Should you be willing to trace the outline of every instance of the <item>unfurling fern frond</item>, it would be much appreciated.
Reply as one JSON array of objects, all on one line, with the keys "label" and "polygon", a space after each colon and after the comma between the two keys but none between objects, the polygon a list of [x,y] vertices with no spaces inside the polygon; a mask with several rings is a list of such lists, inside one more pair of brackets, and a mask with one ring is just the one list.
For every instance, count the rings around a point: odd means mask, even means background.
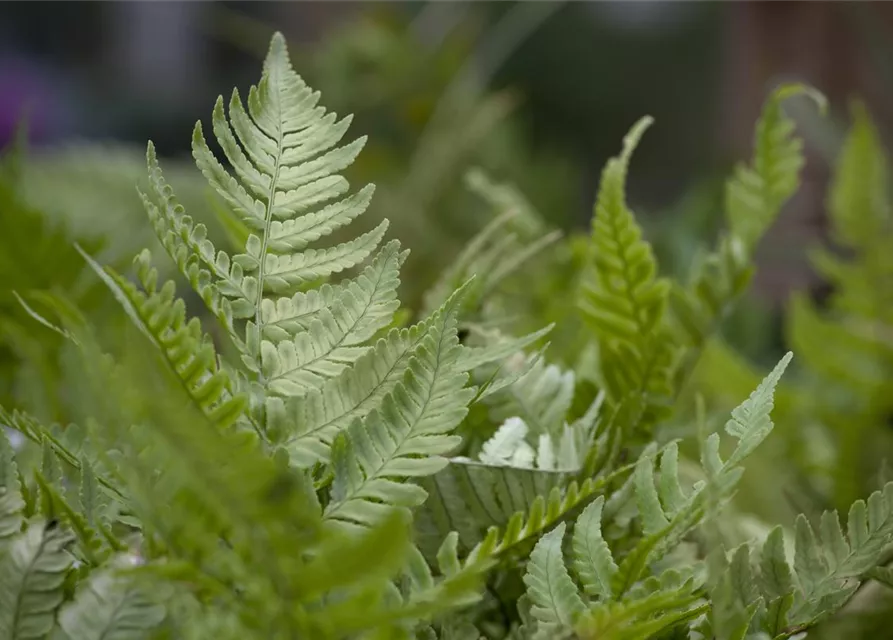
[{"label": "unfurling fern frond", "polygon": [[611,399],[617,404],[629,395],[646,397],[647,413],[643,418],[647,423],[665,412],[665,405],[671,395],[669,377],[675,358],[673,345],[664,327],[664,316],[669,283],[657,275],[657,266],[651,246],[642,237],[642,232],[626,202],[625,190],[626,176],[632,153],[652,120],[647,117],[640,120],[625,137],[622,153],[609,161],[603,171],[592,224],[591,249],[592,268],[588,277],[583,281],[580,304],[584,316],[595,330],[599,341],[600,372]]},{"label": "unfurling fern frond", "polygon": [[782,105],[785,99],[804,93],[814,100],[823,112],[826,107],[826,100],[820,93],[809,87],[799,84],[784,85],[775,90],[767,102],[756,128],[754,146],[754,154],[751,166],[739,165],[726,187],[726,214],[732,234],[740,239],[750,251],[777,215],[780,208],[797,190],[799,173],[804,163],[801,139],[792,136],[794,122],[783,113]]},{"label": "unfurling fern frond", "polygon": [[753,259],[756,246],[779,215],[783,206],[796,191],[804,159],[801,140],[793,135],[794,122],[783,113],[783,103],[793,96],[804,94],[813,99],[823,111],[825,107],[825,98],[811,87],[794,84],[780,86],[767,99],[756,127],[753,155],[750,165],[740,164],[725,185],[725,212],[728,227],[719,239],[716,250],[697,259],[691,265],[689,283],[674,284],[670,298],[674,321],[680,341],[691,347],[677,373],[677,388],[684,382],[697,362],[707,341],[714,336],[750,283],[754,273]]}]

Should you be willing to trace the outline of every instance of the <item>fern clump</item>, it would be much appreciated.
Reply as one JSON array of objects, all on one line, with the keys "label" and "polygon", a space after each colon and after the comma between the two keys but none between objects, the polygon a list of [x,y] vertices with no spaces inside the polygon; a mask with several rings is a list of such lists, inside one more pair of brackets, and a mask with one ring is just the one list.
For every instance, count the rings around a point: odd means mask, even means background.
[{"label": "fern clump", "polygon": [[[172,281],[163,281],[148,249],[136,255],[134,280],[101,263],[81,246],[80,255],[128,315],[134,330],[120,339],[93,326],[64,295],[44,291],[41,300],[53,319],[27,308],[30,315],[66,338],[83,358],[85,424],[45,425],[27,412],[3,409],[2,422],[25,440],[15,446],[0,432],[0,638],[15,640],[51,638],[321,638],[515,638],[790,637],[843,607],[866,579],[890,582],[884,555],[893,538],[893,491],[888,487],[851,506],[846,536],[834,514],[821,517],[818,536],[804,516],[795,525],[793,566],[787,559],[782,528],[727,555],[717,525],[740,484],[746,461],[771,433],[775,390],[792,357],[789,353],[734,411],[721,434],[699,432],[697,463],[662,429],[675,411],[690,361],[708,338],[705,328],[740,292],[740,287],[705,289],[703,275],[688,289],[660,275],[655,255],[626,203],[625,182],[631,156],[651,119],[640,120],[603,171],[578,300],[589,329],[580,348],[594,349],[594,367],[552,363],[542,342],[552,325],[518,336],[501,320],[500,288],[559,237],[552,233],[534,241],[499,215],[430,291],[421,318],[398,314],[400,270],[407,254],[396,240],[384,241],[387,221],[343,239],[371,202],[373,186],[353,190],[344,174],[366,139],[343,143],[351,121],[328,112],[291,65],[284,38],[274,35],[257,86],[215,104],[210,125],[217,151],[197,123],[192,140],[195,163],[221,200],[237,247],[221,249],[179,203],[150,142],[147,153],[148,187],[138,193],[160,244],[209,313],[194,317]],[[774,93],[759,124],[754,167],[738,170],[729,185],[730,239],[721,247],[737,247],[731,277],[743,280],[753,246],[796,186],[801,147],[779,103],[797,87]],[[687,339],[670,301],[675,292],[692,308],[716,294],[695,338]],[[473,185],[492,203],[523,203],[518,193],[476,175]],[[525,226],[540,224],[525,208]]]}]

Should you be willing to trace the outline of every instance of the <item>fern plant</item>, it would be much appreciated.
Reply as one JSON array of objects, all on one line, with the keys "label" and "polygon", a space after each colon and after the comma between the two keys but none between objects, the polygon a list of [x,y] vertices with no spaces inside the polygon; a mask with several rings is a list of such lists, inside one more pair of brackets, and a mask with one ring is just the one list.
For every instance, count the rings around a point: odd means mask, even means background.
[{"label": "fern plant", "polygon": [[[150,142],[147,152],[148,188],[138,192],[159,243],[216,322],[220,336],[191,316],[173,281],[162,282],[148,249],[136,255],[134,281],[79,248],[82,257],[131,319],[132,331],[120,339],[93,326],[63,294],[44,292],[45,316],[30,308],[31,316],[60,334],[82,355],[83,403],[91,412],[82,425],[47,425],[22,410],[2,410],[0,420],[25,440],[21,445],[0,437],[0,637],[15,640],[55,638],[403,638],[449,639],[514,638],[791,637],[841,608],[866,579],[888,580],[884,554],[892,540],[890,488],[852,506],[845,537],[833,516],[822,517],[819,539],[803,517],[798,521],[793,569],[786,563],[782,529],[772,531],[753,560],[738,548],[729,561],[715,528],[740,483],[744,463],[770,434],[774,390],[791,357],[787,355],[736,410],[724,428],[735,444],[726,454],[719,434],[699,433],[699,465],[660,429],[674,408],[681,357],[694,347],[680,338],[666,308],[669,290],[625,200],[625,177],[631,154],[649,120],[639,122],[606,168],[597,200],[583,302],[598,357],[594,374],[548,362],[541,343],[550,326],[522,335],[481,322],[483,309],[525,252],[502,238],[502,220],[477,244],[431,294],[427,314],[409,327],[397,316],[399,271],[407,255],[396,241],[384,242],[386,222],[344,241],[333,241],[333,231],[350,229],[369,205],[372,186],[353,190],[342,173],[360,152],[364,139],[342,143],[351,122],[320,107],[320,98],[292,68],[284,38],[274,35],[259,84],[214,106],[210,127],[219,150],[213,151],[200,122],[193,133],[195,165],[225,203],[243,245],[233,252],[218,248],[179,203]],[[751,245],[757,216],[761,233],[795,182],[800,150],[776,108],[788,88],[771,97],[754,169],[733,179],[766,195],[757,205],[734,188],[729,191],[758,209],[731,208],[732,227]],[[570,553],[563,543],[571,525]]]}]

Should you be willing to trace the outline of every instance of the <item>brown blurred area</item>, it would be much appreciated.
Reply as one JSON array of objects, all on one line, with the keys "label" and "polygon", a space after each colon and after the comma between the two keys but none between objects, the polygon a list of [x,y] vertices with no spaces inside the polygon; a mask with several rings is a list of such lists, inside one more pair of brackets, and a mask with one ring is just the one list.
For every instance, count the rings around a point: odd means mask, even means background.
[{"label": "brown blurred area", "polygon": [[[725,65],[720,142],[732,157],[745,157],[752,140],[749,128],[757,117],[766,87],[779,77],[797,78],[819,88],[829,100],[833,117],[843,120],[850,100],[860,99],[868,105],[883,134],[888,135],[893,103],[893,52],[890,36],[893,32],[893,2],[730,2],[724,15],[724,29],[727,34],[724,55]],[[758,286],[777,302],[783,301],[790,290],[816,285],[815,277],[804,258],[804,249],[824,237],[824,206],[829,177],[829,163],[816,147],[818,140],[807,146],[808,161],[802,177],[802,186],[763,247]]]}]

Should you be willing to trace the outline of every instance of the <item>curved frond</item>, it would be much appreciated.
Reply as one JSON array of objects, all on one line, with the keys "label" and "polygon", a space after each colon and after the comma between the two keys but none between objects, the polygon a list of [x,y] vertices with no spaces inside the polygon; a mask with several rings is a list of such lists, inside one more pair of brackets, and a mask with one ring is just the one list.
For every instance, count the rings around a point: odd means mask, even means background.
[{"label": "curved frond", "polygon": [[793,136],[794,122],[784,114],[782,104],[786,99],[799,94],[805,94],[817,103],[823,111],[826,106],[826,99],[820,93],[810,87],[800,84],[781,85],[766,103],[756,128],[753,159],[750,166],[739,165],[726,187],[726,213],[731,232],[742,240],[747,248],[751,249],[777,215],[784,202],[793,195],[798,185],[799,173],[804,163],[802,151],[802,140]]},{"label": "curved frond", "polygon": [[[625,186],[628,167],[633,152],[652,119],[647,117],[640,120],[625,137],[622,154],[609,160],[603,171],[592,224],[591,247],[592,266],[582,283],[579,304],[584,317],[594,329],[599,340],[600,372],[611,399],[617,403],[629,394],[645,395],[649,410],[660,412],[671,396],[670,376],[675,359],[674,346],[664,327],[664,319],[669,283],[657,275],[657,265],[651,246],[642,236],[642,231],[626,203]],[[653,416],[645,414],[644,420],[651,420]]]},{"label": "curved frond", "polygon": [[139,279],[146,293],[141,292],[131,283],[109,269],[105,270],[84,253],[85,259],[110,289],[137,327],[157,346],[195,404],[211,422],[222,428],[228,427],[241,417],[246,404],[245,399],[233,392],[229,377],[218,365],[216,353],[210,337],[203,333],[199,319],[193,318],[187,321],[185,305],[182,299],[175,297],[175,286],[172,280],[157,289],[157,271],[151,267],[151,256],[145,249],[135,260]]}]

